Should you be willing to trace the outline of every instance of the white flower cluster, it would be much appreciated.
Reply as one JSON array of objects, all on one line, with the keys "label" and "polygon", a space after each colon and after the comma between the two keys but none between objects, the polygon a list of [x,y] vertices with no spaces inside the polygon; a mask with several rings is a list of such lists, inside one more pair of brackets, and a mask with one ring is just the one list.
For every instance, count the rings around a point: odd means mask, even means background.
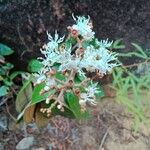
[{"label": "white flower cluster", "polygon": [[109,53],[109,51],[105,48],[107,47],[100,47],[97,49],[96,49],[92,46],[88,46],[87,49],[86,49],[82,59],[81,60],[81,65],[83,69],[84,67],[87,71],[94,72],[96,70],[98,70],[100,73],[105,74],[108,72],[110,72],[116,65],[117,67],[117,63],[112,62],[115,61],[117,59],[116,56],[118,54],[114,53]]},{"label": "white flower cluster", "polygon": [[[70,48],[65,48],[67,47],[60,48],[64,41],[64,36],[60,38],[57,32],[55,32],[55,34],[54,38],[48,33],[47,32],[49,41],[46,46],[44,46],[42,50],[41,48],[41,53],[43,54],[45,58],[38,58],[42,60],[43,67],[39,72],[35,74],[36,79],[36,83],[38,84],[44,81],[46,84],[44,88],[44,90],[48,91],[50,87],[56,84],[57,84],[53,78],[49,75],[48,77],[45,73],[52,71],[53,68],[52,68],[55,63],[59,63],[60,65],[58,70],[56,71],[74,70],[80,74],[84,75],[85,77],[83,70],[85,69],[90,72],[94,72],[97,71],[101,73],[102,74],[106,74],[106,73],[111,71],[114,67],[118,65],[116,62],[117,57],[117,53],[112,53],[107,49],[113,44],[107,40],[102,40],[100,41],[96,40],[96,45],[97,43],[98,48],[95,48],[94,45],[90,44],[85,48],[82,47],[82,41],[90,41],[94,38],[94,34],[95,34],[92,30],[92,25],[90,21],[90,20],[89,16],[88,19],[84,17],[75,17],[73,16],[74,21],[75,20],[76,24],[74,24],[71,28],[71,30],[74,30],[78,32],[78,35],[81,35],[81,38],[80,45],[77,41],[76,49],[77,50],[72,52],[72,45],[71,43]],[[95,105],[95,97],[94,95],[98,92],[96,88],[97,84],[93,84],[86,88],[86,92],[85,93],[81,93],[80,98],[80,103],[90,102],[91,104]],[[79,51],[80,55],[77,55],[76,51]],[[75,36],[75,38],[80,38],[76,36]],[[82,51],[80,51],[80,48],[82,48]]]}]

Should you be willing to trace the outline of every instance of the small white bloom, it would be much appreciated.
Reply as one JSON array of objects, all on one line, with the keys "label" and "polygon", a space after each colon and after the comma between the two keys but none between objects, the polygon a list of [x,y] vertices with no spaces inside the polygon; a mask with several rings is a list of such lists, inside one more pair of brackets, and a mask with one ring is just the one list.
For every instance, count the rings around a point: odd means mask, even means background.
[{"label": "small white bloom", "polygon": [[65,54],[64,52],[60,58],[60,61],[61,65],[59,69],[59,71],[63,71],[67,69],[68,70],[73,70],[71,69],[78,70],[81,68],[79,66],[80,62],[80,58],[75,57],[69,53],[65,52]]},{"label": "small white bloom", "polygon": [[[100,47],[97,49],[96,49],[91,45],[92,46],[88,46],[84,53],[83,57],[80,64],[83,69],[84,67],[87,71],[94,72],[95,70],[99,70],[100,73],[106,74],[106,73],[111,71],[113,67],[117,66],[116,60],[117,58],[116,56],[118,55],[115,53],[111,53],[103,46],[102,48],[101,44]],[[98,43],[100,44],[100,42]],[[115,60],[115,64],[114,62]]]},{"label": "small white bloom", "polygon": [[36,73],[33,74],[35,78],[35,80],[34,78],[35,82],[34,80],[35,84],[39,84],[44,81],[46,80],[46,78],[45,74],[47,71],[47,69],[43,67],[41,70]]},{"label": "small white bloom", "polygon": [[76,24],[73,25],[72,28],[78,31],[81,36],[83,36],[84,39],[91,40],[94,36],[95,32],[93,32],[90,25],[89,26],[90,21],[90,17],[88,15],[88,19],[84,17],[79,17],[81,16],[74,17],[72,14],[74,21],[75,19]]},{"label": "small white bloom", "polygon": [[82,99],[80,99],[79,102],[80,105],[85,106],[86,105],[86,101]]},{"label": "small white bloom", "polygon": [[46,85],[44,88],[45,91],[47,91],[51,88],[50,87]]},{"label": "small white bloom", "polygon": [[49,41],[47,45],[47,50],[48,52],[52,52],[54,49],[57,53],[58,45],[59,43],[63,42],[65,36],[64,36],[60,38],[59,37],[58,33],[56,32],[58,31],[55,31],[55,35],[54,38],[47,32],[48,37]]},{"label": "small white bloom", "polygon": [[48,99],[47,97],[45,103],[47,104],[51,103],[50,102],[49,96]]},{"label": "small white bloom", "polygon": [[98,43],[100,47],[104,48],[108,48],[112,45],[113,41],[109,42],[107,38],[106,40],[102,40],[99,42],[98,40],[97,43],[98,41],[97,45]]},{"label": "small white bloom", "polygon": [[96,105],[98,103],[94,100],[96,99],[95,94],[100,92],[97,87],[97,85],[98,83],[93,84],[92,82],[91,85],[86,88],[85,89],[86,92],[85,93],[81,93],[80,95],[80,99],[81,103],[88,103],[92,105]]},{"label": "small white bloom", "polygon": [[47,77],[46,84],[47,86],[51,87],[55,85],[56,85],[56,81],[51,77],[49,77],[48,79]]}]

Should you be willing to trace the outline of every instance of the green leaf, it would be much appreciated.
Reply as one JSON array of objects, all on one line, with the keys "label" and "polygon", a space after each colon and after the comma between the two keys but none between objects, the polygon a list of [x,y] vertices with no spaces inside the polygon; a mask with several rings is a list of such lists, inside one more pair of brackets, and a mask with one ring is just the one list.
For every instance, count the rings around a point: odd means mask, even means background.
[{"label": "green leaf", "polygon": [[93,45],[95,49],[99,48],[99,46],[96,41],[99,39],[93,38],[92,41],[91,40],[89,44]]},{"label": "green leaf", "polygon": [[126,46],[122,44],[122,39],[117,39],[119,40],[114,41],[111,47],[111,48],[116,49],[124,49],[125,47]]},{"label": "green leaf", "polygon": [[27,80],[26,80],[23,85],[21,89],[17,95],[16,102],[16,108],[17,112],[19,112],[20,113],[31,100],[32,90],[31,79]]},{"label": "green leaf", "polygon": [[44,88],[45,84],[46,83],[42,83],[38,85],[34,88],[32,95],[32,99],[31,104],[35,104],[40,102],[46,99],[49,95],[53,95],[56,91],[55,89],[52,90],[43,94],[40,94],[40,91]]},{"label": "green leaf", "polygon": [[53,69],[58,70],[60,65],[62,64],[56,63],[53,64]]},{"label": "green leaf", "polygon": [[14,65],[10,63],[7,63],[1,67],[5,70],[5,72],[13,68],[14,66]]},{"label": "green leaf", "polygon": [[8,94],[8,90],[9,88],[8,87],[4,85],[5,86],[1,86],[0,89],[0,97],[3,96],[7,95]]},{"label": "green leaf", "polygon": [[76,73],[74,80],[75,83],[79,83],[83,81],[85,78],[84,76],[79,74],[80,73]]},{"label": "green leaf", "polygon": [[57,107],[54,107],[52,110],[52,115],[60,115],[65,117],[74,119],[75,117],[74,113],[69,109],[65,107],[64,108],[64,112],[60,111]]},{"label": "green leaf", "polygon": [[81,118],[80,106],[78,97],[72,93],[71,92],[67,92],[67,94],[66,92],[64,96],[67,103],[71,111],[74,113],[75,117],[79,119],[80,118]]},{"label": "green leaf", "polygon": [[0,67],[0,75],[4,76],[6,73],[6,71],[2,68],[4,67]]},{"label": "green leaf", "polygon": [[9,47],[1,43],[0,44],[0,55],[2,56],[6,56],[12,54],[14,51]]},{"label": "green leaf", "polygon": [[97,90],[100,92],[95,94],[96,98],[100,98],[105,96],[103,88],[99,85],[97,85]]},{"label": "green leaf", "polygon": [[56,78],[60,80],[61,80],[65,81],[66,79],[66,77],[60,72],[56,72],[55,77]]},{"label": "green leaf", "polygon": [[26,73],[22,71],[16,71],[14,72],[9,76],[11,81],[12,80],[16,77],[16,76]]},{"label": "green leaf", "polygon": [[66,41],[65,44],[65,49],[68,50],[71,48],[72,44],[70,41]]},{"label": "green leaf", "polygon": [[3,81],[4,79],[0,74],[0,81]]},{"label": "green leaf", "polygon": [[148,59],[148,56],[147,55],[141,47],[135,43],[131,43],[138,51],[140,53],[142,57],[142,58],[147,59]]},{"label": "green leaf", "polygon": [[41,69],[43,65],[42,66],[41,62],[36,59],[31,59],[33,60],[29,61],[28,68],[27,66],[28,71],[33,72],[37,72],[41,70],[39,69]]},{"label": "green leaf", "polygon": [[66,41],[67,43],[71,43],[72,45],[76,44],[77,40],[76,42],[76,38],[72,37],[69,37],[71,38]]},{"label": "green leaf", "polygon": [[7,63],[3,65],[0,65],[0,75],[4,75],[3,76],[8,74],[10,69],[14,68],[12,67],[14,66],[10,63]]},{"label": "green leaf", "polygon": [[11,81],[6,77],[3,81],[3,82],[5,85],[10,87],[11,85],[12,87],[13,82]]},{"label": "green leaf", "polygon": [[85,49],[90,45],[90,41],[83,41],[82,43],[82,47]]}]

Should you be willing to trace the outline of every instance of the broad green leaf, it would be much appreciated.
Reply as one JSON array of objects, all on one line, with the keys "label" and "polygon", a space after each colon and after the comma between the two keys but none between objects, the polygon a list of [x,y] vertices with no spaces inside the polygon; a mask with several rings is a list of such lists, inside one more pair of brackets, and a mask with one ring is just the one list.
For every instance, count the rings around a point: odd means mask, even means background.
[{"label": "broad green leaf", "polygon": [[13,82],[11,81],[6,77],[3,81],[3,82],[6,86],[10,86],[9,87],[13,85]]},{"label": "broad green leaf", "polygon": [[79,74],[80,73],[76,73],[74,80],[75,83],[79,83],[83,81],[85,78],[84,76]]},{"label": "broad green leaf", "polygon": [[31,79],[27,80],[26,80],[23,85],[21,89],[17,95],[16,102],[16,108],[17,112],[21,112],[25,107],[31,100],[32,90]]},{"label": "broad green leaf", "polygon": [[0,87],[0,97],[3,96],[7,95],[8,93],[8,89],[10,89],[6,86],[4,85]]},{"label": "broad green leaf", "polygon": [[27,67],[28,71],[32,72],[36,72],[41,71],[39,70],[43,67],[42,66],[41,62],[36,59],[34,59],[30,61],[28,65],[28,69]]},{"label": "broad green leaf", "polygon": [[65,99],[71,111],[74,113],[75,117],[79,119],[80,117],[81,119],[81,114],[80,109],[79,100],[77,96],[70,92],[67,92],[65,95]]},{"label": "broad green leaf", "polygon": [[60,65],[59,63],[54,63],[53,65],[53,69],[58,70]]},{"label": "broad green leaf", "polygon": [[31,104],[35,104],[45,100],[49,95],[53,95],[56,91],[55,89],[51,90],[50,91],[43,94],[40,94],[40,91],[44,88],[45,84],[43,83],[40,84],[34,87],[34,89],[32,93],[32,99]]},{"label": "broad green leaf", "polygon": [[12,54],[14,51],[9,47],[1,43],[0,44],[0,55],[2,56],[6,56]]},{"label": "broad green leaf", "polygon": [[54,107],[52,110],[52,115],[60,115],[65,117],[74,119],[75,117],[74,113],[69,109],[65,107],[64,108],[64,112],[60,111],[57,107]]},{"label": "broad green leaf", "polygon": [[64,80],[65,82],[66,78],[61,72],[56,72],[55,77],[56,78],[60,80]]}]

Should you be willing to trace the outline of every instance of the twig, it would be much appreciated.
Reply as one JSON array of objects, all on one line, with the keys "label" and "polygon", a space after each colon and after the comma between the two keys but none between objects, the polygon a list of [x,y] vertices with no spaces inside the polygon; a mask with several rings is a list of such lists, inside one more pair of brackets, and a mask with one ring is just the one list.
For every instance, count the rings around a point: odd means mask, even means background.
[{"label": "twig", "polygon": [[88,78],[84,80],[79,84],[75,84],[75,86],[84,86],[85,83],[91,80],[92,79]]},{"label": "twig", "polygon": [[10,112],[7,104],[7,100],[5,103],[7,112],[14,121],[17,122],[17,120]]},{"label": "twig", "polygon": [[[20,39],[22,43],[26,48],[27,50],[27,52],[31,52],[31,51],[27,45],[25,41],[20,32],[20,28],[18,23],[17,30],[18,34]],[[24,54],[26,51],[23,51],[21,55],[21,59],[22,58]]]},{"label": "twig", "polygon": [[5,60],[1,59],[0,58],[0,63],[4,64],[5,62]]},{"label": "twig", "polygon": [[106,133],[104,135],[102,141],[101,139],[101,143],[98,150],[102,150],[103,145],[109,132],[110,128],[110,126],[106,131]]},{"label": "twig", "polygon": [[3,97],[0,103],[0,107],[1,106],[5,103],[7,103],[5,102],[9,99],[7,98],[5,98]]},{"label": "twig", "polygon": [[56,97],[56,102],[60,103],[62,105],[67,106],[63,103],[64,99],[64,96],[63,98],[65,90],[65,89],[68,85],[68,82],[71,80],[73,80],[76,73],[77,72],[73,69],[72,68],[69,78],[68,76],[68,80],[65,82],[64,83],[64,84],[61,88],[61,90],[57,98]]},{"label": "twig", "polygon": [[150,58],[145,61],[140,63],[138,63],[134,64],[136,63],[128,65],[124,65],[123,67],[128,68],[135,67],[142,64],[147,64],[150,59]]},{"label": "twig", "polygon": [[56,81],[62,84],[64,84],[66,83],[56,78],[55,79]]},{"label": "twig", "polygon": [[63,95],[65,90],[63,89],[62,89],[58,96],[57,100],[58,102],[62,102],[63,98]]}]

